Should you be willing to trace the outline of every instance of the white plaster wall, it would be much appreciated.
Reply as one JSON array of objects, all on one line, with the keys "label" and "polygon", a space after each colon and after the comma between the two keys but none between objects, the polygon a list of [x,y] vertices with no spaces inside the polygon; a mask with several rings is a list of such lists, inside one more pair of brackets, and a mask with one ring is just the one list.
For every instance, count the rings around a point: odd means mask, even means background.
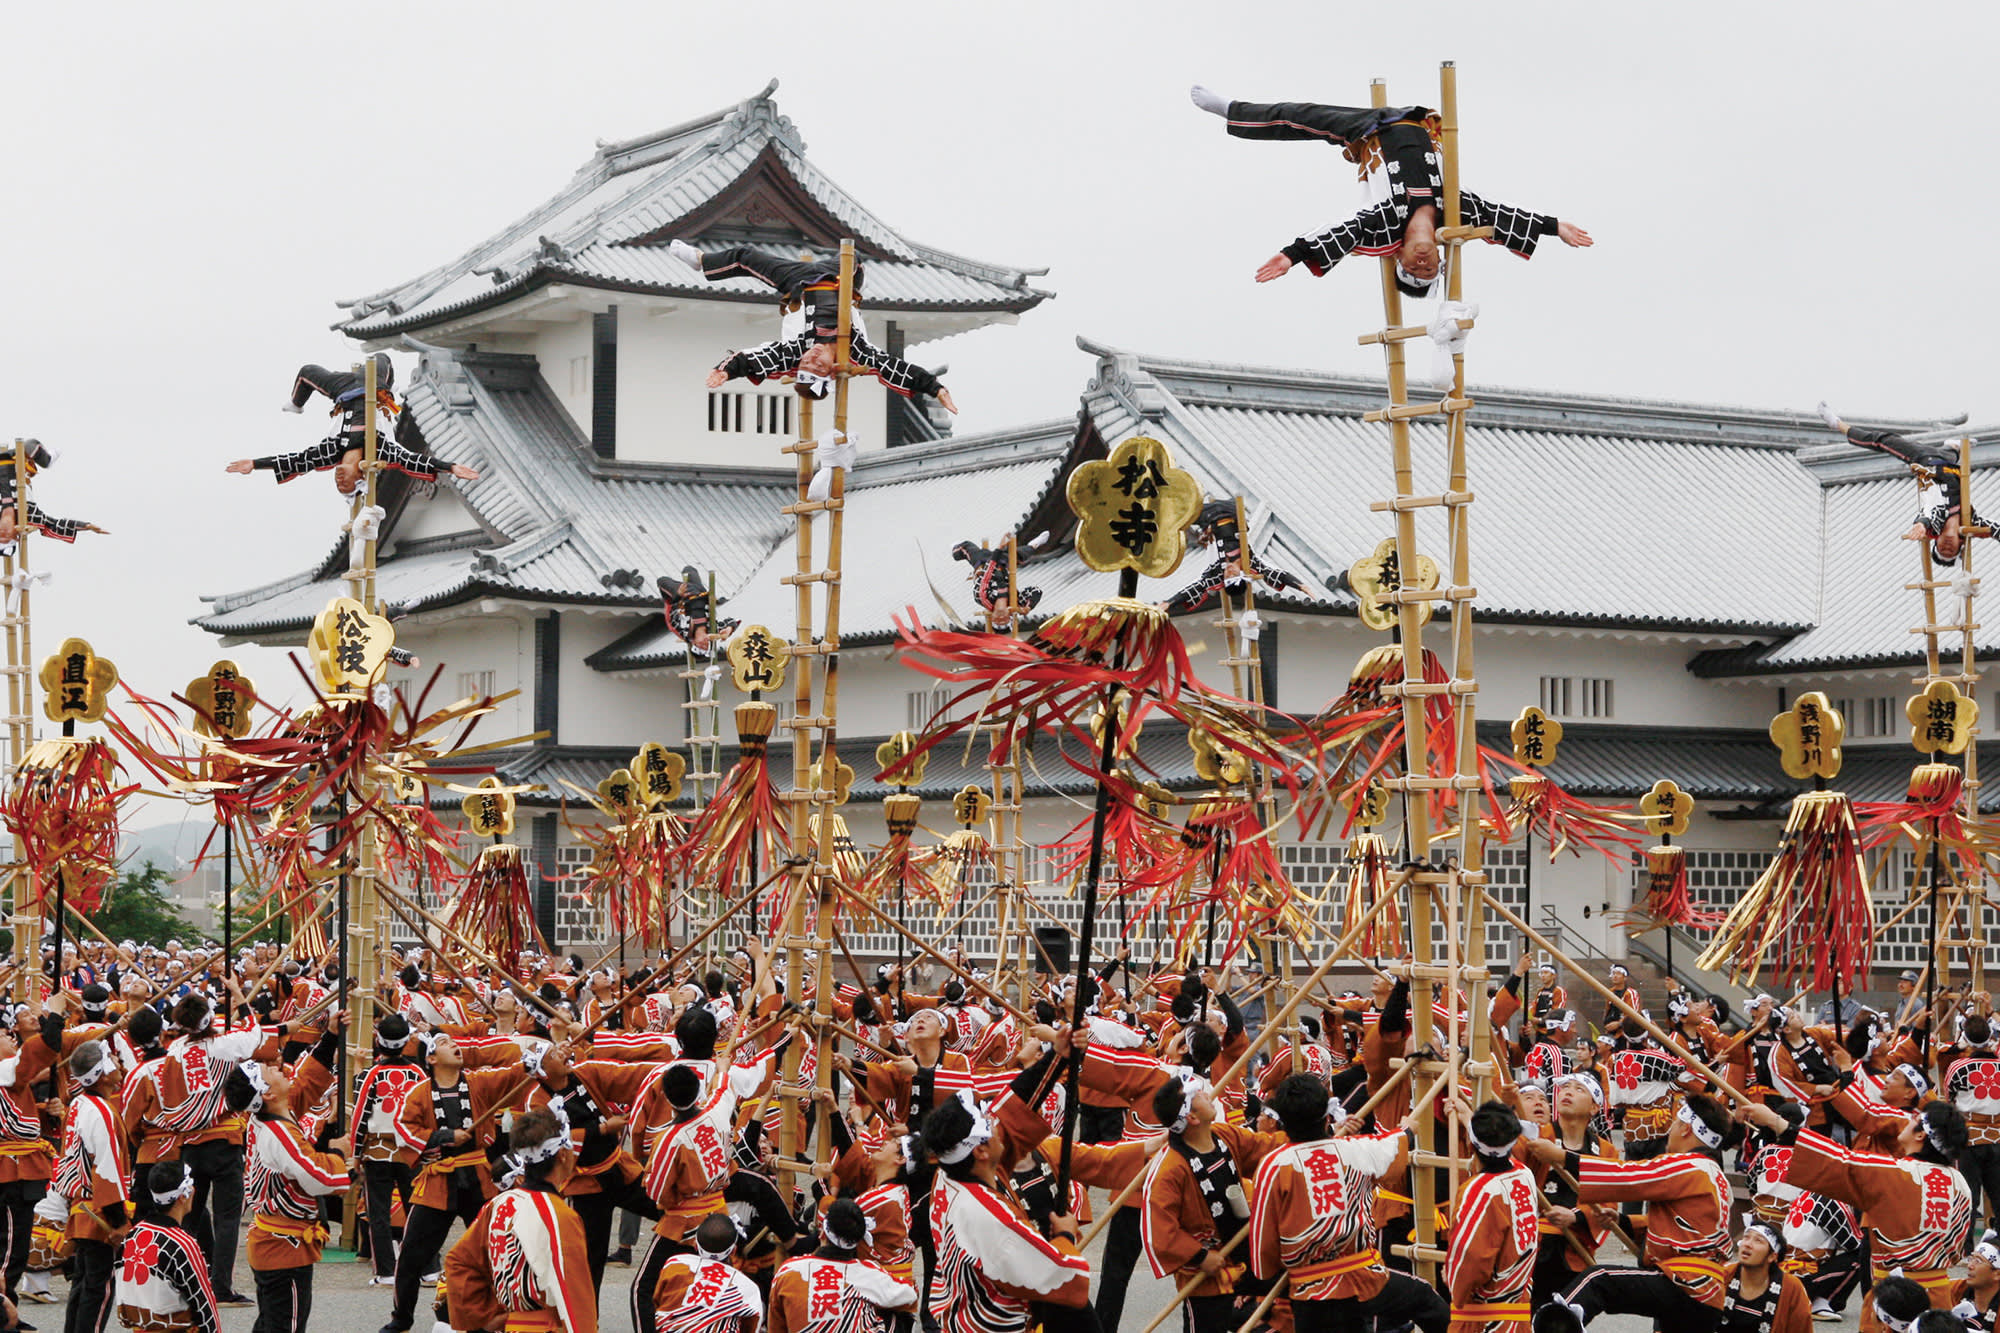
[{"label": "white plaster wall", "polygon": [[592,615],[570,610],[561,619],[557,743],[565,745],[612,746],[635,750],[648,741],[676,744],[682,736],[681,681],[669,676],[646,676],[633,679],[611,678],[585,665],[584,658],[631,630],[637,617]]},{"label": "white plaster wall", "polygon": [[[621,460],[779,467],[790,465],[781,448],[796,436],[758,434],[751,430],[752,408],[745,406],[745,432],[709,432],[706,372],[727,352],[775,337],[777,323],[773,306],[681,302],[669,307],[620,307],[619,320],[618,454]],[[883,447],[886,391],[871,378],[850,381],[849,429],[865,450]],[[769,384],[757,389],[740,379],[729,383],[728,391],[797,398],[788,387]],[[815,428],[823,432],[832,426],[831,400],[815,405]]]},{"label": "white plaster wall", "polygon": [[543,325],[522,349],[536,356],[540,364],[543,377],[584,436],[588,439],[592,414],[593,330],[591,313],[584,312],[565,322]]},{"label": "white plaster wall", "polygon": [[480,525],[452,487],[441,483],[430,499],[414,499],[409,502],[395,526],[390,556],[402,543],[480,530]]},{"label": "white plaster wall", "polygon": [[442,623],[424,623],[420,618],[397,623],[397,643],[417,654],[421,664],[416,670],[391,669],[390,679],[415,697],[440,662],[445,668],[426,703],[433,710],[461,698],[460,673],[492,670],[495,695],[519,688],[523,693],[498,705],[495,713],[481,720],[469,744],[481,744],[502,740],[532,731],[534,633],[528,616],[503,613],[458,618]]}]

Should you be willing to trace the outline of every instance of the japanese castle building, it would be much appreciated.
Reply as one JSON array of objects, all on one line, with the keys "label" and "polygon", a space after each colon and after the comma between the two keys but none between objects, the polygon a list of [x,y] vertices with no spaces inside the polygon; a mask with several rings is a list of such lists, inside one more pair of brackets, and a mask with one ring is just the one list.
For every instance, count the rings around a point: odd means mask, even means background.
[{"label": "japanese castle building", "polygon": [[[491,734],[550,733],[504,758],[503,776],[526,783],[546,921],[559,945],[584,945],[604,927],[559,876],[588,858],[557,812],[651,740],[684,740],[684,652],[663,625],[653,577],[691,565],[714,575],[725,615],[790,633],[791,538],[793,393],[779,384],[704,389],[702,376],[723,351],[776,336],[772,295],[745,279],[712,285],[667,252],[672,238],[828,255],[852,236],[868,268],[866,313],[877,344],[921,362],[933,341],[1032,312],[1050,297],[1032,271],[968,259],[907,240],[814,168],[768,90],[719,114],[599,150],[548,203],[445,265],[350,305],[339,326],[362,349],[422,350],[408,399],[434,448],[484,474],[458,489],[386,481],[380,595],[407,608],[398,636],[464,693],[518,691]],[[1799,691],[1823,689],[1846,713],[1849,746],[1839,785],[1861,800],[1900,796],[1915,753],[1902,712],[1922,643],[1908,526],[1916,497],[1907,471],[1833,440],[1813,415],[1476,387],[1471,428],[1479,709],[1488,741],[1504,750],[1507,721],[1536,703],[1567,728],[1552,775],[1575,794],[1623,806],[1668,777],[1701,802],[1686,842],[1697,899],[1729,903],[1769,859],[1797,782],[1784,776],[1765,726]],[[1054,538],[1021,572],[1048,614],[1112,589],[1073,555],[1062,483],[1071,467],[1138,433],[1163,439],[1211,497],[1245,496],[1254,549],[1314,590],[1265,602],[1262,647],[1268,698],[1284,711],[1308,716],[1342,693],[1356,658],[1385,639],[1359,623],[1344,571],[1392,531],[1368,506],[1391,482],[1384,430],[1360,419],[1384,400],[1379,380],[1196,362],[1078,340],[1076,416],[965,438],[868,379],[853,381],[853,422],[865,448],[848,481],[840,713],[843,756],[861,777],[845,815],[864,848],[881,837],[873,750],[890,733],[919,726],[948,693],[891,660],[892,618],[914,606],[932,622],[974,610],[954,542]],[[1487,852],[1499,894],[1583,952],[1625,953],[1625,934],[1605,916],[1631,903],[1631,871],[1596,857],[1528,855],[1520,844]],[[317,566],[268,585],[215,597],[195,622],[228,643],[295,645],[342,583],[344,540]],[[1030,837],[1053,842],[1086,816],[1090,784],[1048,747],[1030,765]],[[951,828],[945,800],[986,773],[955,744],[935,753],[921,788],[931,827]],[[1296,840],[1295,824],[1279,850],[1304,891],[1339,898],[1341,845]],[[1184,736],[1147,729],[1138,752],[1171,786],[1198,788]],[[1180,621],[1202,673],[1228,685],[1213,614]],[[1877,967],[1901,966],[1921,954],[1922,908],[1883,936]],[[1443,476],[1442,436],[1416,429],[1419,476]],[[1155,601],[1192,579],[1203,558],[1195,552],[1175,577],[1141,587]],[[1906,901],[1903,878],[1890,875],[1877,897],[1884,918]],[[1444,557],[1444,525],[1424,510],[1425,549]],[[1041,885],[1053,912],[1075,918],[1063,886]],[[1491,927],[1492,957],[1512,958],[1511,931]],[[860,936],[855,946],[895,953],[891,936]],[[1984,431],[1979,455],[1990,462],[2000,431]]]}]

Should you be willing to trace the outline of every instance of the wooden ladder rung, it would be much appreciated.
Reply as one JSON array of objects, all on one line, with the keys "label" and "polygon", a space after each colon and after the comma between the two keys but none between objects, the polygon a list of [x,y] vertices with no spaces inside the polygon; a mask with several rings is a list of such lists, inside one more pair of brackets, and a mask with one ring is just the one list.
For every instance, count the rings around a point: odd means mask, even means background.
[{"label": "wooden ladder rung", "polygon": [[1476,694],[1478,689],[1476,680],[1452,680],[1445,682],[1400,682],[1380,687],[1379,693],[1388,697],[1425,697],[1446,695],[1469,696]]},{"label": "wooden ladder rung", "polygon": [[800,718],[788,718],[780,720],[777,725],[781,728],[788,730],[826,729],[834,726],[834,718],[822,715]]},{"label": "wooden ladder rung", "polygon": [[1436,240],[1446,243],[1460,243],[1472,240],[1491,240],[1496,233],[1493,225],[1477,226],[1460,225],[1455,227],[1447,226],[1438,228],[1436,232]]},{"label": "wooden ladder rung", "polygon": [[1477,598],[1477,588],[1470,586],[1447,586],[1435,589],[1400,589],[1394,593],[1384,595],[1380,600],[1402,604],[1448,601],[1469,601]]},{"label": "wooden ladder rung", "polygon": [[794,657],[807,656],[821,656],[835,654],[841,650],[838,638],[809,644],[794,642],[789,645],[791,653]]},{"label": "wooden ladder rung", "polygon": [[1943,624],[1923,625],[1911,628],[1908,632],[1914,634],[1951,633],[1962,633],[1969,634],[1976,631],[1981,627],[1978,623],[1964,624],[1952,623],[1954,624]]},{"label": "wooden ladder rung", "polygon": [[1957,673],[1953,674],[1942,674],[1935,676],[1918,676],[1910,678],[1915,685],[1925,686],[1936,681],[1948,681],[1958,684],[1972,685],[1977,683],[1980,678],[1979,673]]},{"label": "wooden ladder rung", "polygon": [[1394,1255],[1420,1261],[1439,1263],[1445,1262],[1449,1257],[1447,1251],[1436,1247],[1413,1243],[1406,1245],[1394,1245],[1389,1248]]},{"label": "wooden ladder rung", "polygon": [[1902,586],[1907,590],[1934,590],[1952,587],[1954,580],[1928,580],[1908,583]]},{"label": "wooden ladder rung", "polygon": [[1220,659],[1218,665],[1226,667],[1253,666],[1261,666],[1261,657],[1236,657]]},{"label": "wooden ladder rung", "polygon": [[1409,792],[1414,791],[1452,790],[1476,791],[1483,790],[1484,784],[1478,776],[1431,777],[1426,775],[1406,776],[1380,779],[1384,787],[1390,790]]},{"label": "wooden ladder rung", "polygon": [[796,516],[804,516],[816,513],[838,511],[844,509],[844,498],[830,498],[825,500],[811,500],[795,502],[781,507],[781,513]]},{"label": "wooden ladder rung", "polygon": [[1363,422],[1377,422],[1402,420],[1467,411],[1474,407],[1474,401],[1469,398],[1448,398],[1437,402],[1398,405],[1383,409],[1372,410],[1363,415]]},{"label": "wooden ladder rung", "polygon": [[1448,885],[1459,884],[1485,886],[1488,881],[1484,872],[1419,872],[1411,877],[1414,883],[1426,885]]},{"label": "wooden ladder rung", "polygon": [[839,570],[822,570],[813,573],[785,575],[781,579],[781,584],[795,586],[817,583],[838,584],[842,578]]},{"label": "wooden ladder rung", "polygon": [[815,789],[811,790],[793,789],[777,793],[777,799],[787,802],[800,803],[833,804],[836,793],[831,791]]},{"label": "wooden ladder rung", "polygon": [[[1358,345],[1372,345],[1404,342],[1428,336],[1430,331],[1428,326],[1402,326],[1359,335],[1357,339]],[[1475,327],[1475,320],[1467,318],[1455,321],[1459,328],[1466,331]]]},{"label": "wooden ladder rung", "polygon": [[1468,491],[1455,491],[1431,496],[1399,496],[1391,500],[1370,502],[1371,512],[1403,512],[1426,508],[1447,506],[1456,507],[1474,503],[1475,493]]}]

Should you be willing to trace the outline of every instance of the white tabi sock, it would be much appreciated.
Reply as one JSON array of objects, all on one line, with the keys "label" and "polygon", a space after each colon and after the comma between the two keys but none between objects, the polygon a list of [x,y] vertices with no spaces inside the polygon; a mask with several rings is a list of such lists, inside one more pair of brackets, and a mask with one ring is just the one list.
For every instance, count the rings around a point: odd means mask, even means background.
[{"label": "white tabi sock", "polygon": [[1203,85],[1197,84],[1190,89],[1190,97],[1193,104],[1202,110],[1220,116],[1227,116],[1230,100]]},{"label": "white tabi sock", "polygon": [[699,270],[702,266],[702,257],[701,252],[685,241],[676,239],[670,242],[669,252],[672,257]]}]

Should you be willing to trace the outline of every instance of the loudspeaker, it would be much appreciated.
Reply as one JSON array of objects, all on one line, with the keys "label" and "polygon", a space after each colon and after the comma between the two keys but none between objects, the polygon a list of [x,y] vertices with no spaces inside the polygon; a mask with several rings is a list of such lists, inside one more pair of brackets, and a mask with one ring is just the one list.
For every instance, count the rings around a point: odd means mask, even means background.
[{"label": "loudspeaker", "polygon": [[1035,959],[1040,967],[1052,967],[1057,974],[1068,974],[1073,970],[1071,950],[1072,942],[1069,932],[1060,926],[1039,926],[1034,929],[1039,948]]}]

